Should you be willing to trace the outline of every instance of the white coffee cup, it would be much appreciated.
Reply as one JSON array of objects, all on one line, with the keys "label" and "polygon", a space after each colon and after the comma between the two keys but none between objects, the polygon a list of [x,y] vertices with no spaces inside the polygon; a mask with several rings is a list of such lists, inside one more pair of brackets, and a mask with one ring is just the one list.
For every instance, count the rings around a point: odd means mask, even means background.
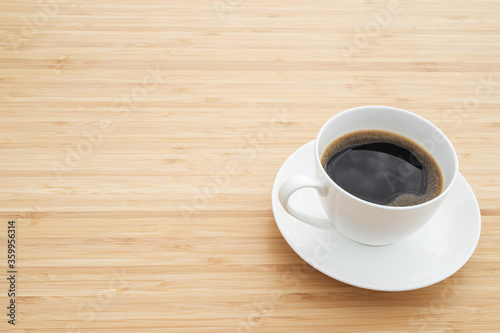
[{"label": "white coffee cup", "polygon": [[[278,196],[281,203],[288,213],[301,221],[313,226],[324,229],[337,229],[346,236],[359,243],[376,246],[394,243],[414,233],[424,226],[432,217],[446,198],[458,176],[458,160],[455,150],[448,138],[434,125],[420,116],[404,110],[385,106],[364,106],[347,110],[338,114],[329,120],[321,129],[315,142],[315,176],[307,175],[297,175],[286,180],[280,187]],[[344,135],[351,132],[370,129],[375,130],[385,130],[402,135],[418,143],[423,147],[435,158],[441,169],[443,177],[443,191],[439,196],[427,202],[418,205],[402,207],[386,206],[372,203],[361,199],[347,192],[335,183],[328,175],[322,166],[321,161],[322,154],[331,142]],[[297,210],[290,206],[289,200],[293,193],[305,187],[311,187],[316,189],[319,195],[322,206],[328,218],[322,219]]]}]

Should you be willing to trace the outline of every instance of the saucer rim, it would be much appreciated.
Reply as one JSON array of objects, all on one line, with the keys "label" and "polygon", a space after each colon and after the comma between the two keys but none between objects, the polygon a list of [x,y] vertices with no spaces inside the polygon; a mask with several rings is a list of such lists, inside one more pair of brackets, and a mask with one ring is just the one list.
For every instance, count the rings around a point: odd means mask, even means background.
[{"label": "saucer rim", "polygon": [[[445,280],[453,275],[457,272],[467,263],[474,253],[478,245],[481,233],[481,223],[482,225],[480,208],[475,194],[470,185],[462,174],[459,172],[455,183],[453,186],[454,188],[459,181],[463,181],[472,195],[476,212],[479,218],[475,221],[477,233],[477,235],[471,244],[473,244],[469,252],[465,255],[463,260],[457,265],[456,269],[452,269],[451,273],[446,275],[440,275],[435,279],[424,282],[424,283],[412,285],[408,287],[394,288],[377,287],[376,285],[372,285],[360,283],[343,278],[327,272],[320,266],[316,267],[313,265],[303,257],[300,250],[295,248],[295,247],[287,237],[285,232],[281,228],[277,215],[277,206],[280,205],[277,195],[277,188],[276,183],[283,169],[289,160],[299,151],[306,148],[310,144],[314,154],[314,145],[316,140],[312,140],[296,149],[295,151],[290,154],[280,167],[274,179],[272,193],[272,205],[273,215],[277,226],[282,236],[295,253],[310,266],[331,278],[349,285],[370,290],[392,292],[416,290],[430,286]],[[404,239],[399,242],[404,242],[407,240]],[[289,219],[294,217],[288,216]],[[393,244],[385,245],[386,246],[390,246]]]}]

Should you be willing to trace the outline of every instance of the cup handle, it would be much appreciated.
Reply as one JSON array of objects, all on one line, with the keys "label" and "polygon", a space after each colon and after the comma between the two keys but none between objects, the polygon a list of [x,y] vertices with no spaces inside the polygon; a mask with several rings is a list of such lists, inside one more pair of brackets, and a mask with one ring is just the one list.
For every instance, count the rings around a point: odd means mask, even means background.
[{"label": "cup handle", "polygon": [[289,200],[293,193],[302,188],[311,187],[316,189],[321,196],[326,196],[328,192],[328,188],[319,178],[308,175],[297,175],[286,180],[281,186],[278,193],[279,201],[287,212],[289,214],[301,221],[312,226],[322,229],[329,230],[335,229],[334,224],[330,220],[323,218],[319,218],[296,210],[289,205]]}]

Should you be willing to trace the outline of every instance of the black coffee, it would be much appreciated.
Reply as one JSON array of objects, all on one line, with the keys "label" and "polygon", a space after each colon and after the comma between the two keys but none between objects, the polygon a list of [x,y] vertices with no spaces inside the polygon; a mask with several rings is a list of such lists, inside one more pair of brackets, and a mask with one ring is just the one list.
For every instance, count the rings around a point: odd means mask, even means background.
[{"label": "black coffee", "polygon": [[325,151],[322,157],[322,165],[332,180],[346,191],[359,198],[377,204],[392,206],[409,206],[424,203],[436,197],[443,191],[443,177],[439,166],[433,157],[420,145],[405,137],[395,133],[378,130],[363,130],[344,135],[331,143]]}]

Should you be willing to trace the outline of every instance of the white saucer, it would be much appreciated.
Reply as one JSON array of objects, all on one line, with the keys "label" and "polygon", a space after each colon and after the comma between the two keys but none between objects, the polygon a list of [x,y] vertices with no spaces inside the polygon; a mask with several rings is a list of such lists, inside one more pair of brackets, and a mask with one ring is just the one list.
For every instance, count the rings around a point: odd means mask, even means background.
[{"label": "white saucer", "polygon": [[[478,203],[472,190],[461,174],[448,197],[431,221],[415,234],[395,244],[378,247],[366,246],[353,241],[336,231],[325,231],[308,225],[294,218],[285,212],[277,197],[279,186],[288,178],[297,174],[314,174],[314,140],[295,151],[285,162],[276,176],[272,194],[272,203],[275,220],[282,235],[294,251],[314,268],[335,279],[354,286],[368,289],[384,291],[399,291],[416,289],[432,285],[445,279],[459,270],[472,255],[479,241],[481,225],[481,218]],[[325,217],[315,189],[301,189],[291,197],[291,205],[315,215]]]}]

